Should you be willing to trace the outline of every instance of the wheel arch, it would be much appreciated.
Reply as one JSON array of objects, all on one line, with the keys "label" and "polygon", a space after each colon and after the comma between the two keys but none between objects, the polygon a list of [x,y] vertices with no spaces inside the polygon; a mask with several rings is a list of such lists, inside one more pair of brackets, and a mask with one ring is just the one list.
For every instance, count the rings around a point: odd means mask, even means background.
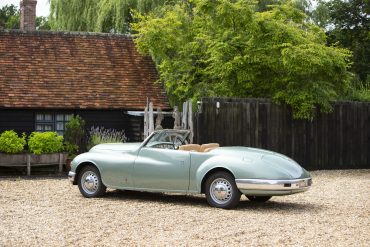
[{"label": "wheel arch", "polygon": [[206,173],[203,177],[201,181],[201,193],[204,194],[205,192],[205,183],[208,178],[208,177],[217,172],[226,172],[230,174],[235,178],[235,175],[228,169],[224,167],[217,167],[213,168]]},{"label": "wheel arch", "polygon": [[74,185],[77,185],[77,183],[80,171],[85,167],[88,166],[94,166],[99,172],[101,174],[100,170],[96,164],[91,161],[83,161],[85,162],[81,162],[76,168],[75,173],[75,178],[73,182]]}]

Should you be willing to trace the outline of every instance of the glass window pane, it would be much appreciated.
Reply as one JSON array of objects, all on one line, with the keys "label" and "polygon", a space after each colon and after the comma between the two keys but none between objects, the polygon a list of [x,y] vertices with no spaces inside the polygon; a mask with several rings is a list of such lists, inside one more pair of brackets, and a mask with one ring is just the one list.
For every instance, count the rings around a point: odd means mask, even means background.
[{"label": "glass window pane", "polygon": [[44,119],[44,115],[42,114],[36,114],[36,121],[42,121]]},{"label": "glass window pane", "polygon": [[65,121],[70,121],[70,120],[72,116],[72,114],[66,114],[65,117]]},{"label": "glass window pane", "polygon": [[64,115],[62,114],[57,114],[56,117],[56,121],[64,121]]},{"label": "glass window pane", "polygon": [[44,117],[45,115],[45,119],[43,120],[48,121],[52,121],[53,120],[52,115],[53,114],[45,114]]},{"label": "glass window pane", "polygon": [[43,125],[37,124],[36,127],[36,131],[43,131]]},{"label": "glass window pane", "polygon": [[63,131],[57,131],[57,134],[61,136],[63,136],[64,132],[63,134]]},{"label": "glass window pane", "polygon": [[64,122],[57,122],[56,127],[56,129],[57,131],[64,130]]},{"label": "glass window pane", "polygon": [[52,125],[44,125],[44,130],[47,131],[52,131]]}]

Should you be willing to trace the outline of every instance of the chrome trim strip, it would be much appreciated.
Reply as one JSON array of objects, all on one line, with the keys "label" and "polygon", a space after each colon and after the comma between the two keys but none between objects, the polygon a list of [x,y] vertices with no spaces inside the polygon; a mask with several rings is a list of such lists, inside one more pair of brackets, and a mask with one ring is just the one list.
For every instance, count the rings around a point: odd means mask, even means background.
[{"label": "chrome trim strip", "polygon": [[235,181],[238,188],[238,189],[243,190],[258,190],[285,191],[289,191],[309,189],[312,183],[312,178],[306,178],[302,179],[282,180],[255,179],[236,179]]},{"label": "chrome trim strip", "polygon": [[71,183],[73,184],[74,182],[76,173],[71,171],[68,173],[68,178]]}]

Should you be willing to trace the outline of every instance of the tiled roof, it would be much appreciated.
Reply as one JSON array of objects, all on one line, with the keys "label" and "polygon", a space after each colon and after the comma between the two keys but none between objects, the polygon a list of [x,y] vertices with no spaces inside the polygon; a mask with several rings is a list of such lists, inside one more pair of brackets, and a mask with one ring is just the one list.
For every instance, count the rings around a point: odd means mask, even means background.
[{"label": "tiled roof", "polygon": [[169,108],[168,100],[162,85],[155,82],[158,77],[153,61],[148,57],[140,55],[136,49],[132,38],[126,35],[87,33],[48,32],[36,31],[30,32],[2,30],[0,34],[0,108],[30,108],[69,109],[135,109],[140,110],[144,109],[148,99],[154,102],[154,107]]}]

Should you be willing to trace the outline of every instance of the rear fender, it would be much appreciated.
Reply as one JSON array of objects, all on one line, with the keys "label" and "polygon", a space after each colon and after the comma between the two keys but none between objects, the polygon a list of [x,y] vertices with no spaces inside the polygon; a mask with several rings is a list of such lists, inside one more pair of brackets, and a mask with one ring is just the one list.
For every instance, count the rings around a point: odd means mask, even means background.
[{"label": "rear fender", "polygon": [[203,180],[208,173],[212,170],[217,168],[220,169],[224,169],[230,172],[234,177],[238,176],[239,171],[238,171],[242,165],[242,160],[231,157],[225,157],[217,156],[209,159],[200,165],[196,171],[196,182],[193,189],[198,192],[201,193],[202,183]]}]

